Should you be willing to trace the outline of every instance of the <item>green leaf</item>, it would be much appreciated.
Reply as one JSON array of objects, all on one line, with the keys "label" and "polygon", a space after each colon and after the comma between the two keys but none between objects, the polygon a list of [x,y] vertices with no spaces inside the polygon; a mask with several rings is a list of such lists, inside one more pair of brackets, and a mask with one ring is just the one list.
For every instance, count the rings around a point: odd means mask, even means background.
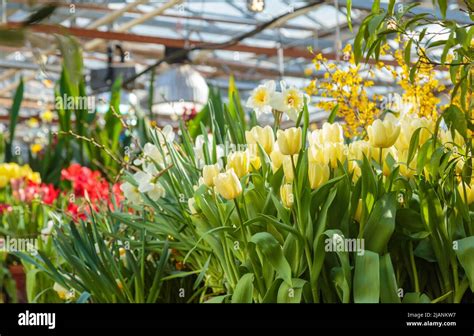
[{"label": "green leaf", "polygon": [[223,303],[225,299],[229,297],[231,295],[229,294],[225,295],[216,296],[204,302],[204,303],[215,304]]},{"label": "green leaf", "polygon": [[91,296],[91,294],[85,291],[84,292],[83,291],[77,300],[76,303],[80,304],[84,303],[88,303],[87,302]]},{"label": "green leaf", "polygon": [[368,250],[367,249],[363,255],[356,255],[354,279],[354,303],[379,303],[380,291],[380,279],[379,256],[377,253]]},{"label": "green leaf", "polygon": [[276,239],[270,233],[266,232],[260,232],[252,236],[249,243],[254,243],[261,251],[265,258],[264,262],[269,262],[284,281],[291,286],[291,270],[290,266],[288,262],[284,257],[282,248]]},{"label": "green leaf", "polygon": [[233,292],[231,303],[252,303],[252,300],[254,287],[253,283],[254,279],[254,273],[247,273],[240,278],[236,286],[234,293]]},{"label": "green leaf", "polygon": [[389,253],[388,253],[380,257],[380,295],[381,303],[400,303],[400,298],[398,294],[398,288],[394,269],[392,263],[391,258]]},{"label": "green leaf", "polygon": [[410,66],[411,60],[411,48],[413,40],[410,39],[405,48],[404,53],[404,61],[407,66]]},{"label": "green leaf", "polygon": [[402,303],[431,303],[431,301],[429,297],[425,294],[419,293],[406,293],[402,301]]},{"label": "green leaf", "polygon": [[450,131],[457,130],[465,138],[467,134],[467,122],[465,114],[455,105],[450,105],[443,113],[443,117],[448,127],[452,130]]},{"label": "green leaf", "polygon": [[366,249],[376,252],[381,254],[387,250],[389,240],[395,228],[395,217],[397,205],[396,192],[392,192],[383,195],[379,200],[377,200],[371,213],[370,214],[364,230],[364,237],[366,244]]},{"label": "green leaf", "polygon": [[409,168],[409,165],[413,158],[419,145],[419,135],[422,129],[423,128],[419,128],[415,130],[410,140],[409,148],[407,158],[407,165]]},{"label": "green leaf", "polygon": [[347,0],[346,7],[346,14],[347,22],[349,29],[352,33],[353,30],[352,27],[351,7],[352,9],[352,0]]},{"label": "green leaf", "polygon": [[24,83],[22,77],[15,93],[12,106],[10,112],[9,134],[10,134],[9,140],[7,144],[5,152],[6,156],[6,162],[11,161],[13,155],[12,150],[12,146],[14,138],[16,126],[17,125],[20,108],[23,99],[24,87]]},{"label": "green leaf", "polygon": [[474,236],[469,236],[471,237],[464,238],[460,240],[456,241],[458,246],[455,250],[457,257],[466,274],[466,275],[469,280],[470,288],[474,293]]},{"label": "green leaf", "polygon": [[445,0],[438,0],[438,4],[443,18],[446,18],[447,6],[447,1]]},{"label": "green leaf", "polygon": [[292,279],[292,286],[285,282],[282,283],[278,291],[278,296],[277,303],[301,303],[302,296],[304,287],[307,283],[304,279]]},{"label": "green leaf", "polygon": [[331,124],[334,123],[335,119],[336,118],[339,107],[339,104],[336,104],[333,109],[332,109],[328,118],[327,122]]}]

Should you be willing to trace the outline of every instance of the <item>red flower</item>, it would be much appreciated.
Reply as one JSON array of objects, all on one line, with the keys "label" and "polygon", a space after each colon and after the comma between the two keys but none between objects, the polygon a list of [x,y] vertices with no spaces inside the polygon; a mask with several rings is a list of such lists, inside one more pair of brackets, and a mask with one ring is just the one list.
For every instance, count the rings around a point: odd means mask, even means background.
[{"label": "red flower", "polygon": [[67,212],[72,216],[75,221],[76,221],[79,219],[85,220],[87,217],[84,211],[80,211],[79,207],[77,204],[73,203],[69,203],[67,208]]},{"label": "red flower", "polygon": [[[115,204],[120,204],[124,198],[122,192],[119,188],[119,185],[110,185],[105,178],[104,179],[99,171],[93,171],[87,167],[83,167],[78,164],[73,164],[68,168],[61,171],[61,179],[64,181],[69,181],[75,197],[80,199],[87,197],[92,204],[93,209],[97,211],[99,208],[100,204],[108,205],[112,209],[114,203],[111,199],[115,198]],[[79,206],[70,204],[67,211],[74,215],[82,214],[84,217],[88,209],[89,208],[81,210]]]},{"label": "red flower", "polygon": [[12,210],[12,209],[11,205],[7,204],[0,204],[0,215],[2,215],[6,212],[11,212]]}]

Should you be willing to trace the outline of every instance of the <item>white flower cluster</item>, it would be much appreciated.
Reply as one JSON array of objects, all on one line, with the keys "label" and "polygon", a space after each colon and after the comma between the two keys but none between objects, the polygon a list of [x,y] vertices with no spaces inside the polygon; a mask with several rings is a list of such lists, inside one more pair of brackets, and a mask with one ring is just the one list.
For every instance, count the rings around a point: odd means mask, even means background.
[{"label": "white flower cluster", "polygon": [[166,143],[171,144],[175,138],[175,134],[171,126],[167,126],[162,130],[155,133],[161,145],[162,151],[155,145],[151,143],[146,143],[143,148],[143,152],[141,157],[134,160],[134,165],[141,169],[133,175],[133,177],[139,186],[136,186],[128,182],[123,183],[120,188],[124,193],[125,197],[133,204],[139,204],[141,201],[141,194],[145,194],[154,201],[156,201],[160,198],[165,196],[165,189],[162,184],[158,181],[160,170],[164,168],[165,160],[166,162],[167,150]]},{"label": "white flower cluster", "polygon": [[293,86],[288,87],[284,81],[280,81],[281,92],[277,92],[275,82],[273,81],[268,81],[254,89],[246,104],[247,107],[254,109],[258,117],[262,114],[270,114],[274,110],[275,110],[285,113],[291,120],[296,121],[300,112],[303,109],[305,100],[308,104],[310,99],[308,95],[302,92]]}]

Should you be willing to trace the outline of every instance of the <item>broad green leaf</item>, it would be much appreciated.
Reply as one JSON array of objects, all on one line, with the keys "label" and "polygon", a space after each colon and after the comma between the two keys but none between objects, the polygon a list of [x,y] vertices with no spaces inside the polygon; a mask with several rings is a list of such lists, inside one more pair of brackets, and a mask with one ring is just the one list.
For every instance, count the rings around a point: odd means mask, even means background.
[{"label": "broad green leaf", "polygon": [[380,295],[380,278],[379,255],[373,251],[366,250],[364,255],[356,255],[355,260],[354,285],[354,303],[378,303]]},{"label": "broad green leaf", "polygon": [[277,303],[301,303],[303,292],[304,287],[307,283],[307,281],[300,279],[292,279],[293,286],[291,286],[286,282],[282,283],[278,291],[278,296]]},{"label": "broad green leaf", "polygon": [[393,266],[389,252],[388,253],[380,257],[380,295],[381,303],[400,303],[400,298],[398,294],[398,289],[395,272]]},{"label": "broad green leaf", "polygon": [[252,300],[254,287],[253,283],[254,279],[254,273],[247,273],[240,278],[236,286],[234,293],[233,292],[231,303],[252,303]]},{"label": "broad green leaf", "polygon": [[264,262],[269,262],[273,267],[277,273],[285,282],[291,286],[291,270],[290,266],[288,262],[284,257],[282,248],[276,239],[270,233],[264,232],[259,232],[250,238],[250,242],[255,244],[259,249],[262,253],[265,258]]},{"label": "broad green leaf", "polygon": [[384,195],[378,200],[377,200],[371,213],[370,214],[365,227],[364,234],[366,249],[382,254],[387,250],[387,246],[390,239],[395,228],[395,222],[397,203],[397,199],[395,191]]},{"label": "broad green leaf", "polygon": [[474,235],[457,241],[457,249],[455,249],[456,254],[460,263],[464,270],[469,281],[471,290],[474,292]]}]

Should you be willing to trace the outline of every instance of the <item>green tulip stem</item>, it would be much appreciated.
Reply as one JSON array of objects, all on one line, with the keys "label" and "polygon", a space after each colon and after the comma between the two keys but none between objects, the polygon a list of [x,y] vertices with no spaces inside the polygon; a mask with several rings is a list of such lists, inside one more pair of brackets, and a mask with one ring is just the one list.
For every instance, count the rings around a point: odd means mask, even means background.
[{"label": "green tulip stem", "polygon": [[[238,273],[234,262],[231,254],[229,254],[229,248],[227,243],[226,234],[224,231],[223,236],[223,241],[224,259],[225,259],[227,264],[228,264],[226,268],[228,268],[227,272],[229,276],[229,280],[231,283],[231,288],[235,288],[236,285],[238,280]],[[216,192],[212,188],[212,192],[217,209],[220,220],[223,222],[222,219],[221,211],[217,197]],[[227,223],[223,223],[224,227]]]},{"label": "green tulip stem", "polygon": [[412,241],[409,241],[409,254],[411,266],[412,268],[414,285],[415,289],[415,292],[418,293],[420,292],[419,283],[416,265],[413,252],[413,245]]},{"label": "green tulip stem", "polygon": [[[237,211],[240,222],[241,228],[241,232],[243,237],[245,248],[245,250],[248,254],[248,242],[244,228],[244,224],[243,219],[239,205],[237,200],[235,197],[234,201],[235,205],[235,208]],[[258,276],[257,269],[252,258],[248,255],[244,254],[244,258],[248,257],[249,260],[251,265],[257,282],[257,286],[259,293],[263,296],[265,293],[264,288],[265,288],[262,282],[261,283],[261,278]]]},{"label": "green tulip stem", "polygon": [[235,197],[234,201],[235,205],[236,212],[237,211],[241,226],[241,231],[243,238],[245,246],[246,251],[247,249],[248,242],[247,240],[246,233],[244,229],[244,224],[243,219],[237,199]]},{"label": "green tulip stem", "polygon": [[382,160],[383,154],[383,148],[379,148],[379,160],[380,168],[383,176],[383,158]]},{"label": "green tulip stem", "polygon": [[[296,210],[294,215],[297,228],[299,229],[300,233],[304,239],[304,253],[309,267],[310,279],[313,279],[312,272],[312,265],[313,265],[312,261],[311,254],[307,240],[305,238],[305,234],[304,229],[303,222],[300,215],[301,214],[299,201],[300,201],[298,188],[298,184],[296,168],[293,155],[290,155],[291,162],[293,171],[294,182],[295,200],[294,202],[296,206]],[[314,289],[311,284],[313,296],[314,301],[317,302],[317,296]]]}]

